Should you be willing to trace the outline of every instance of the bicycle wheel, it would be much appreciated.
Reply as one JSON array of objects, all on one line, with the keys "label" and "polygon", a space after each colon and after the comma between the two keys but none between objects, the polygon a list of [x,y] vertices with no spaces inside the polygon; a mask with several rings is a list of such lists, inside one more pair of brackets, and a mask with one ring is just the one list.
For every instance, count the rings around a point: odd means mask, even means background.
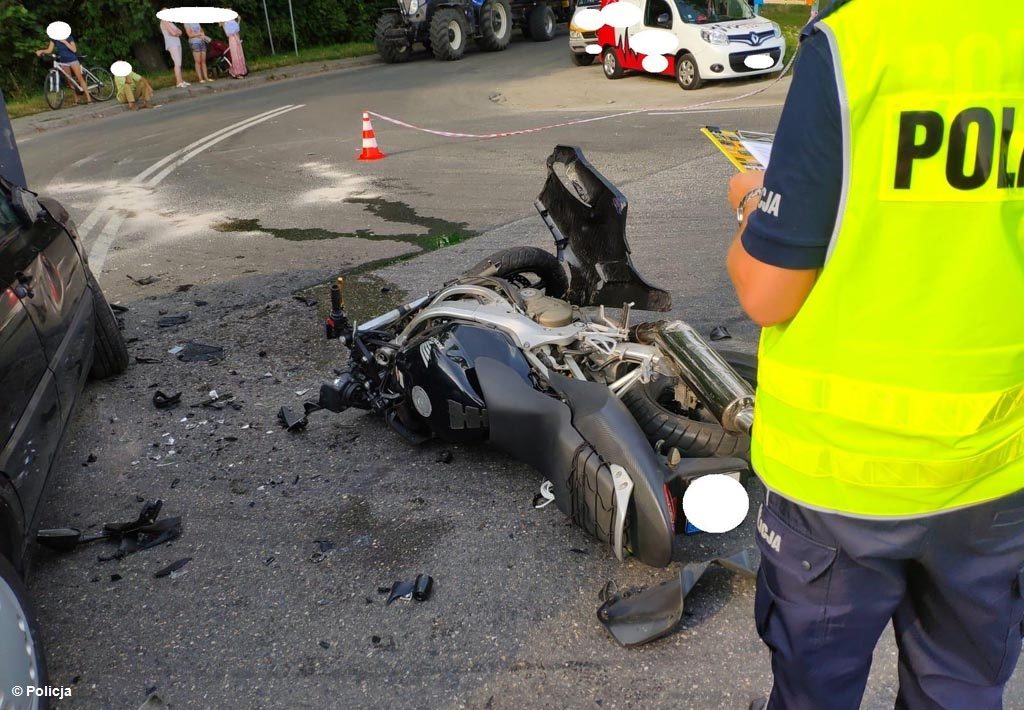
[{"label": "bicycle wheel", "polygon": [[57,69],[52,69],[47,74],[44,81],[44,95],[47,103],[52,110],[57,110],[62,106],[64,99],[64,88],[60,73]]},{"label": "bicycle wheel", "polygon": [[115,88],[113,77],[107,69],[100,67],[95,67],[87,71],[86,78],[90,93],[93,99],[103,102],[112,98],[114,94]]}]

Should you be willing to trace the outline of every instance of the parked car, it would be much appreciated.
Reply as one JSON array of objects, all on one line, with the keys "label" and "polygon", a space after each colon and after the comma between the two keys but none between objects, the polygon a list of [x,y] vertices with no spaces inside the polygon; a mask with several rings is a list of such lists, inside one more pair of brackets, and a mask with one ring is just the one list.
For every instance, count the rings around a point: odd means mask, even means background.
[{"label": "parked car", "polygon": [[[629,70],[674,76],[683,90],[699,89],[707,80],[741,78],[768,74],[782,69],[786,45],[779,25],[767,19],[755,16],[745,0],[603,0],[603,7],[612,2],[627,3],[640,8],[635,24],[621,29],[604,24],[598,31],[604,73],[608,79],[619,79]],[[648,47],[657,47],[658,51],[651,51]]]},{"label": "parked car", "polygon": [[[23,178],[0,95],[0,131],[6,143],[0,147],[0,170],[6,170],[7,177],[0,176],[0,707],[15,707],[9,694],[14,686],[46,687],[46,668],[39,630],[23,583],[30,541],[35,530],[49,473],[77,400],[88,377],[105,378],[125,371],[129,357],[116,319],[87,264],[85,249],[66,210],[55,200],[42,198],[13,182]],[[21,697],[27,707],[44,707],[46,699]]]},{"label": "parked car", "polygon": [[[599,47],[596,29],[589,29],[575,25],[571,18],[569,24],[569,46],[571,59],[576,66],[589,66],[594,62],[600,51],[588,50],[588,47]],[[574,19],[578,11],[585,9],[598,9],[601,5],[601,0],[577,0],[573,14]]]}]

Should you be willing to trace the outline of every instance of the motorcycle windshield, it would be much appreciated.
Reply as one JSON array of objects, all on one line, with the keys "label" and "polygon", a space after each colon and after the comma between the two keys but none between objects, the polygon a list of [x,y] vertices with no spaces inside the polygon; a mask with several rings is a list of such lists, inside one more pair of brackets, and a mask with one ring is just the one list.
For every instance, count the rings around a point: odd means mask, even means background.
[{"label": "motorcycle windshield", "polygon": [[564,237],[558,244],[559,258],[568,266],[570,273],[570,287],[565,299],[576,305],[619,307],[628,302],[638,309],[664,312],[671,308],[671,297],[669,293],[648,283],[637,271],[631,260],[625,230],[628,202],[625,196],[590,164],[578,147],[557,145],[547,161],[548,175],[538,201],[543,215],[547,215]]}]

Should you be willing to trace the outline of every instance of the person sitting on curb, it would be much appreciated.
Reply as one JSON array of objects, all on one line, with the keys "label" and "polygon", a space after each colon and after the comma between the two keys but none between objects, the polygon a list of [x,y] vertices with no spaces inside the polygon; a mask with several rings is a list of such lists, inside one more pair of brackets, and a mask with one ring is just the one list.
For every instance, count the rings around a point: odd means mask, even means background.
[{"label": "person sitting on curb", "polygon": [[[150,83],[138,73],[132,70],[130,65],[125,62],[118,62],[111,68],[115,78],[115,83],[117,91],[117,100],[122,103],[126,103],[129,110],[137,110],[136,101],[141,98],[142,104],[141,108],[151,108],[150,100],[153,95],[153,89]],[[126,66],[116,66],[122,64]]]}]

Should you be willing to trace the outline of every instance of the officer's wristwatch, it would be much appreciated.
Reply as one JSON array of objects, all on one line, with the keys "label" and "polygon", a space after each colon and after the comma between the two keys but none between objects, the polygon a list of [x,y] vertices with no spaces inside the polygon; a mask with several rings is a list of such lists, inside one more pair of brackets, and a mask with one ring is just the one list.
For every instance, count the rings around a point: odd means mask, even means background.
[{"label": "officer's wristwatch", "polygon": [[745,194],[738,204],[736,211],[737,222],[741,224],[743,223],[744,217],[745,205],[752,197],[761,195],[762,190],[761,186],[750,190],[750,191]]}]

